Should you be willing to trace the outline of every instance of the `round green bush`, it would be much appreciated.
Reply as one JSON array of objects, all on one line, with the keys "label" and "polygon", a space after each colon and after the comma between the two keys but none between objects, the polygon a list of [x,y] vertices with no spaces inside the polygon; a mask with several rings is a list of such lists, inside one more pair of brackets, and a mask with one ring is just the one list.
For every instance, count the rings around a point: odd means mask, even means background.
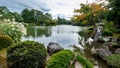
[{"label": "round green bush", "polygon": [[61,51],[57,53],[52,55],[48,61],[47,68],[69,68],[70,60],[73,60],[74,58],[74,53],[72,51],[68,50],[64,50],[62,51]]},{"label": "round green bush", "polygon": [[9,46],[14,43],[14,42],[11,37],[4,35],[0,35],[0,50],[1,50],[8,47]]},{"label": "round green bush", "polygon": [[8,48],[7,53],[7,57],[8,67],[11,68],[45,68],[46,59],[47,53],[46,49],[43,44],[37,42],[31,41],[25,41],[23,42],[17,43],[12,46]]}]

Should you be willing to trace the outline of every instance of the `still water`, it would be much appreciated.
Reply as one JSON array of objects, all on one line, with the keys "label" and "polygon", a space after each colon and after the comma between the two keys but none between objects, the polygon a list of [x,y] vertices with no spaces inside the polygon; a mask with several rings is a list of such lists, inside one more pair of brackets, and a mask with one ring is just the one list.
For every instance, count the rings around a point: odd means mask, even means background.
[{"label": "still water", "polygon": [[73,26],[67,25],[59,25],[57,26],[32,26],[27,28],[27,35],[22,38],[22,41],[27,40],[31,40],[36,41],[42,43],[46,46],[50,43],[48,42],[55,42],[59,44],[63,47],[65,48],[69,48],[70,45],[75,45],[79,46],[79,38],[82,37],[78,35],[78,32],[85,29],[84,27]]}]

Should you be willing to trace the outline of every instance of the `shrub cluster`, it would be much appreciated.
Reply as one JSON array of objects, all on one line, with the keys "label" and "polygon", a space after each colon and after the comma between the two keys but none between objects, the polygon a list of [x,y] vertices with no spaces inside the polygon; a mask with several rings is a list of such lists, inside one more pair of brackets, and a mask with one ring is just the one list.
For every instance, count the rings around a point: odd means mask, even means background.
[{"label": "shrub cluster", "polygon": [[43,44],[37,42],[31,41],[26,41],[18,43],[17,43],[8,48],[7,53],[7,57],[8,67],[11,68],[45,68],[46,59],[47,53],[46,49]]},{"label": "shrub cluster", "polygon": [[0,50],[1,50],[8,47],[9,46],[14,43],[14,42],[11,37],[4,35],[0,35]]},{"label": "shrub cluster", "polygon": [[48,63],[47,68],[69,68],[70,60],[73,60],[74,58],[74,53],[72,51],[68,50],[65,50],[61,51],[57,53],[52,55],[48,61]]},{"label": "shrub cluster", "polygon": [[90,61],[83,56],[79,54],[77,54],[77,61],[79,61],[84,67],[85,68],[93,68],[93,66]]}]

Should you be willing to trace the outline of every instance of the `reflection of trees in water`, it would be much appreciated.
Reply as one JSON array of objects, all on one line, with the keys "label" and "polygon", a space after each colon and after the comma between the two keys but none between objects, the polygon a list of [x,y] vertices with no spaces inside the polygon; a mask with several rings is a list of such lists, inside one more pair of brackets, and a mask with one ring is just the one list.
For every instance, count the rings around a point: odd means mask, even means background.
[{"label": "reflection of trees in water", "polygon": [[35,38],[36,37],[40,37],[44,35],[48,37],[49,36],[50,36],[52,32],[51,29],[53,27],[47,26],[30,26],[32,27],[27,27],[27,35],[24,37],[28,37],[31,36]]}]

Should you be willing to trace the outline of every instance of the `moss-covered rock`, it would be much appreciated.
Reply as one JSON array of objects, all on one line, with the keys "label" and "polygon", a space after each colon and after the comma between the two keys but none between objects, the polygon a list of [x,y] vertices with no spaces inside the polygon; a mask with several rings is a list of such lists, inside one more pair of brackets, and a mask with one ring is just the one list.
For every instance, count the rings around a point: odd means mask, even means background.
[{"label": "moss-covered rock", "polygon": [[14,43],[14,42],[11,37],[4,35],[0,35],[0,50],[1,50],[8,47],[9,46]]},{"label": "moss-covered rock", "polygon": [[72,51],[68,50],[65,50],[61,51],[52,55],[48,61],[47,68],[69,68],[70,60],[73,60],[74,59],[74,55]]},{"label": "moss-covered rock", "polygon": [[47,53],[46,49],[43,44],[37,42],[31,41],[25,41],[23,42],[17,43],[12,46],[8,48],[7,53],[7,57],[8,67],[11,68],[45,68],[46,59]]}]

